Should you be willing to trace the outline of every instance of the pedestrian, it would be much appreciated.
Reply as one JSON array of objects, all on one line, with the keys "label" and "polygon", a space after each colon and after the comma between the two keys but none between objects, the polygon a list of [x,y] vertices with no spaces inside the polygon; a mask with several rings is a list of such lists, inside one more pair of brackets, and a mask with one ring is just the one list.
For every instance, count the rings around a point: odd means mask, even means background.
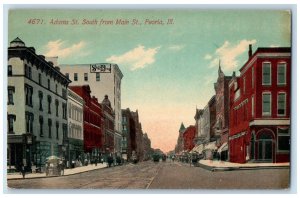
[{"label": "pedestrian", "polygon": [[64,162],[62,159],[60,162],[60,168],[62,172],[62,175],[64,175],[64,171],[65,167]]},{"label": "pedestrian", "polygon": [[25,179],[25,167],[23,163],[21,166],[21,171],[23,179]]}]

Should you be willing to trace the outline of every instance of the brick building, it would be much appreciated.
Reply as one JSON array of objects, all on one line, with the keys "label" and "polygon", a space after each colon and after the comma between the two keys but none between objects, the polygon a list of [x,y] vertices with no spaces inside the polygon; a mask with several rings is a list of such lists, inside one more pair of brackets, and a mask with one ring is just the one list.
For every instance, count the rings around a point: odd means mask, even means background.
[{"label": "brick building", "polygon": [[[217,81],[214,85],[215,90],[216,94],[215,93],[216,113],[216,121],[214,127],[215,134],[217,147],[226,147],[224,146],[228,143],[229,115],[229,91],[228,87],[229,83],[232,77],[230,76],[225,76],[225,75],[222,70],[220,64],[219,66],[218,73],[218,77]],[[223,156],[224,156],[223,160],[227,160],[227,151],[224,150]]]},{"label": "brick building", "polygon": [[249,49],[249,59],[240,70],[241,75],[237,78],[234,74],[229,86],[230,88],[230,125],[229,140],[230,162],[246,163],[249,160],[265,162],[285,162],[289,161],[290,141],[290,96],[291,48],[258,48],[254,54],[252,54],[252,48],[250,44]]},{"label": "brick building", "polygon": [[114,112],[112,108],[111,103],[108,97],[108,95],[105,95],[103,100],[101,104],[104,122],[103,129],[103,136],[104,142],[102,150],[103,151],[107,154],[115,152],[115,140],[114,142],[115,133],[114,129],[115,117]]},{"label": "brick building", "polygon": [[125,109],[122,109],[122,155],[124,159],[130,160],[133,151],[136,151],[137,146],[136,137],[136,131],[135,122],[129,108]]},{"label": "brick building", "polygon": [[184,148],[183,146],[184,151],[191,151],[194,147],[195,145],[194,140],[196,133],[196,127],[191,125],[192,126],[187,127],[184,132],[183,135],[183,136]]},{"label": "brick building", "polygon": [[103,132],[103,126],[104,128],[103,121],[103,116],[101,106],[98,102],[97,98],[93,96],[91,96],[91,91],[89,85],[85,85],[81,86],[70,86],[69,88],[83,98],[84,102],[83,110],[84,114],[84,152],[86,153],[90,153],[91,157],[94,157],[99,156],[104,143]]}]

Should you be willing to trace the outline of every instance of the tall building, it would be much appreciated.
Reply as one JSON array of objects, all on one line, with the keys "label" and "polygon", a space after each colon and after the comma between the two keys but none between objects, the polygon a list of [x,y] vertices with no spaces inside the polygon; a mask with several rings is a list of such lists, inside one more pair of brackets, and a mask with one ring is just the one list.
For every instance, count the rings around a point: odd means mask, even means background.
[{"label": "tall building", "polygon": [[250,160],[260,162],[288,162],[290,159],[290,122],[291,72],[291,48],[285,48],[281,47],[273,48],[258,48],[254,54],[252,54],[252,47],[250,44],[249,49],[249,59],[240,70],[240,76],[236,77],[233,73],[233,78],[230,82],[230,121],[229,140],[230,162],[244,163]]},{"label": "tall building", "polygon": [[66,150],[66,155],[67,165],[71,165],[72,161],[81,160],[83,163],[84,157],[84,144],[83,139],[84,141],[83,122],[83,110],[84,102],[83,98],[70,89],[68,89],[68,106],[67,104],[68,110],[68,129],[67,142],[66,142],[68,146]]},{"label": "tall building", "polygon": [[188,151],[188,152],[192,150],[193,149],[195,145],[194,140],[196,134],[196,130],[195,126],[194,126],[190,125],[192,126],[187,127],[184,132],[183,135],[184,147],[184,151]]},{"label": "tall building", "polygon": [[136,143],[136,152],[138,157],[140,161],[143,160],[144,155],[143,150],[143,135],[142,126],[139,120],[139,116],[138,111],[137,109],[134,113],[133,110],[131,113],[135,124],[135,128],[136,136],[135,135]]},{"label": "tall building", "polygon": [[132,155],[132,151],[136,151],[137,147],[136,136],[136,131],[135,122],[129,108],[125,109],[122,109],[122,133],[122,155],[124,159],[130,160]]},{"label": "tall building", "polygon": [[10,169],[13,165],[18,170],[22,164],[28,169],[31,169],[33,165],[37,167],[44,167],[46,158],[52,155],[63,157],[63,150],[65,150],[64,140],[67,136],[68,125],[67,120],[67,88],[70,80],[63,75],[58,67],[54,67],[52,62],[46,62],[44,55],[37,55],[34,47],[27,47],[21,39],[17,38],[10,42],[10,46],[8,49],[8,85],[7,118],[8,126],[7,130],[8,146],[8,165]]},{"label": "tall building", "polygon": [[[220,64],[219,66],[218,73],[218,77],[217,81],[214,85],[215,90],[216,112],[216,122],[214,126],[215,135],[217,139],[217,147],[225,147],[228,143],[229,120],[229,81],[230,81],[232,77],[230,76],[225,76],[225,75],[222,70]],[[227,151],[224,151],[223,158],[224,156],[223,160],[227,160]]]},{"label": "tall building", "polygon": [[113,112],[110,100],[109,101],[108,95],[105,95],[103,100],[101,104],[102,108],[103,115],[104,119],[104,146],[103,150],[105,150],[105,153],[108,154],[113,153],[115,152],[114,148],[115,144],[114,140],[115,134],[114,128],[115,118],[114,112]]},{"label": "tall building", "polygon": [[82,97],[84,101],[83,111],[84,125],[83,123],[84,128],[83,133],[84,131],[84,152],[89,154],[88,158],[93,160],[98,159],[99,159],[100,155],[104,153],[103,148],[104,141],[103,134],[103,116],[101,106],[98,101],[98,99],[93,96],[91,96],[91,91],[89,85],[84,85],[82,86],[69,86],[70,89],[81,97]]},{"label": "tall building", "polygon": [[179,132],[176,146],[175,147],[175,153],[177,154],[181,153],[184,149],[184,145],[183,134],[186,128],[185,127],[183,123],[181,123],[181,125],[179,129]]},{"label": "tall building", "polygon": [[[121,82],[123,75],[117,64],[102,63],[96,64],[80,64],[64,65],[60,65],[62,72],[72,81],[71,86],[78,86],[82,85],[89,84],[90,88],[92,92],[96,98],[101,99],[106,95],[111,99],[111,105],[115,115],[115,121],[114,125],[115,129],[115,135],[114,139],[115,145],[115,152],[121,153],[122,126],[121,121],[121,116],[122,118],[121,111]],[[104,73],[92,73],[93,69],[91,68],[106,68],[108,72]]]},{"label": "tall building", "polygon": [[203,109],[197,109],[196,107],[196,112],[194,117],[195,121],[196,132],[195,141],[197,145],[203,144],[205,140],[206,137],[204,136],[203,125],[204,127],[203,118]]}]

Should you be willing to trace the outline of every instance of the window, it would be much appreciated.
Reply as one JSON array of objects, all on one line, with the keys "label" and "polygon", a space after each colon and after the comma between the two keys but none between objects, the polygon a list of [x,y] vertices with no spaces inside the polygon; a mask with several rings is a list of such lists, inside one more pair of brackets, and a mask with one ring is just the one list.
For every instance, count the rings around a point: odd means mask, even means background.
[{"label": "window", "polygon": [[26,84],[25,85],[25,98],[26,96],[25,101],[26,105],[33,107],[32,106],[32,100],[33,88],[30,86]]},{"label": "window", "polygon": [[40,86],[42,84],[41,80],[42,82],[41,78],[41,74],[39,72],[38,78],[40,79],[38,79],[39,81]]},{"label": "window", "polygon": [[59,139],[59,122],[56,122],[56,139]]},{"label": "window", "polygon": [[67,99],[67,93],[66,89],[62,89],[62,97],[65,99]]},{"label": "window", "polygon": [[59,102],[56,98],[55,102],[56,108],[56,115],[58,118],[58,110]]},{"label": "window", "polygon": [[74,81],[78,81],[78,73],[74,73]]},{"label": "window", "polygon": [[8,65],[8,76],[12,76],[12,65]]},{"label": "window", "polygon": [[62,111],[63,115],[63,119],[67,119],[67,106],[64,102],[62,105],[62,109],[63,113]]},{"label": "window", "polygon": [[24,69],[25,77],[28,77],[28,67],[26,63],[24,66]]},{"label": "window", "polygon": [[277,69],[277,84],[280,85],[285,85],[286,83],[286,63],[279,63]]},{"label": "window", "polygon": [[263,112],[262,110],[262,115],[271,115],[271,93],[263,93],[262,98],[262,106],[263,104],[262,108]]},{"label": "window", "polygon": [[55,86],[55,91],[57,94],[58,87],[57,83]]},{"label": "window", "polygon": [[278,99],[277,108],[277,114],[281,116],[284,116],[286,113],[286,93],[278,93],[278,96],[277,101]]},{"label": "window", "polygon": [[88,73],[84,73],[84,81],[88,81]]},{"label": "window", "polygon": [[290,151],[290,128],[286,127],[288,128],[278,128],[277,130],[278,134],[277,139],[278,137],[277,142],[278,142],[277,146],[277,150],[280,151]]},{"label": "window", "polygon": [[26,111],[25,114],[26,128],[26,132],[29,133],[33,133],[33,120],[34,118],[33,113],[29,112]]},{"label": "window", "polygon": [[14,105],[13,95],[15,91],[15,87],[11,86],[8,86],[8,103],[6,104],[10,105]]},{"label": "window", "polygon": [[32,79],[32,69],[29,65],[28,70],[28,78],[31,79]]},{"label": "window", "polygon": [[63,140],[64,140],[68,137],[67,134],[67,124],[62,124],[63,134]]},{"label": "window", "polygon": [[96,73],[96,81],[100,81],[100,73]]},{"label": "window", "polygon": [[70,79],[69,78],[69,73],[65,73],[66,78]]},{"label": "window", "polygon": [[271,63],[263,63],[262,72],[262,84],[265,85],[271,85]]},{"label": "window", "polygon": [[51,132],[53,131],[51,131],[52,127],[52,120],[50,119],[48,119],[48,137],[51,138],[52,136]]},{"label": "window", "polygon": [[16,116],[12,114],[8,114],[8,118],[7,116],[8,122],[8,133],[14,133],[14,121],[16,120]]},{"label": "window", "polygon": [[39,118],[40,134],[40,137],[43,137],[43,118],[41,115]]},{"label": "window", "polygon": [[48,113],[51,114],[51,105],[52,99],[50,95],[48,95]]},{"label": "window", "polygon": [[43,107],[42,103],[43,99],[43,92],[41,91],[39,91],[39,110],[42,111],[43,111]]},{"label": "window", "polygon": [[51,89],[50,84],[50,79],[48,79],[48,89],[50,90]]},{"label": "window", "polygon": [[254,88],[254,65],[252,68],[252,88]]}]

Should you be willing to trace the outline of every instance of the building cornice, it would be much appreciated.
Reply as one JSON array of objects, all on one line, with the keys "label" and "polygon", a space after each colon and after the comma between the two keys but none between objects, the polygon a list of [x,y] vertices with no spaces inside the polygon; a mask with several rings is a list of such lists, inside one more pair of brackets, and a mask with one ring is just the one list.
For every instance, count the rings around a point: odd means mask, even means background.
[{"label": "building cornice", "polygon": [[290,119],[288,118],[286,119],[256,119],[250,122],[249,124],[250,128],[252,126],[258,126],[273,125],[290,125]]},{"label": "building cornice", "polygon": [[38,69],[39,69],[43,72],[44,72],[51,77],[52,77],[59,82],[60,82],[66,86],[68,86],[68,85],[71,81],[52,65],[44,59],[44,56],[36,54],[33,49],[26,47],[9,47],[8,50],[8,60],[14,57],[18,57],[22,60],[26,60]]}]

